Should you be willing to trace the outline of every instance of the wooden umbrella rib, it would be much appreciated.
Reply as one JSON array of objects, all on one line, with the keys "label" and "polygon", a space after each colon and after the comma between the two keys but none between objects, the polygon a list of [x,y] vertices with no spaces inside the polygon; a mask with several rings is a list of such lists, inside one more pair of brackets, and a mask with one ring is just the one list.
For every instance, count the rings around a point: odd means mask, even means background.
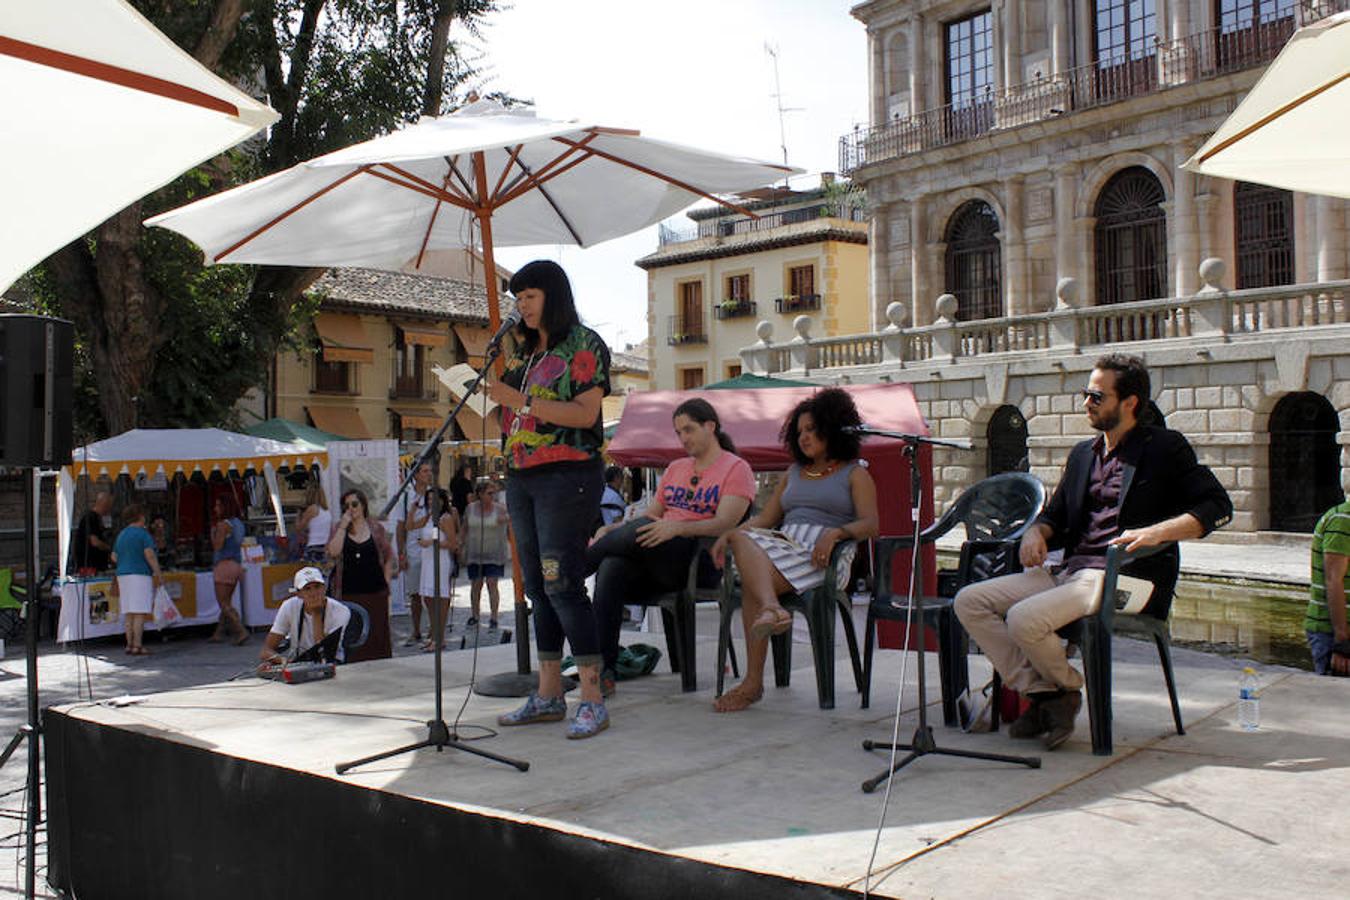
[{"label": "wooden umbrella rib", "polygon": [[459,169],[458,165],[459,155],[443,157],[448,167],[448,171],[458,180],[462,195],[473,203],[477,193],[469,181]]},{"label": "wooden umbrella rib", "polygon": [[[585,148],[593,155],[661,180],[754,219],[760,217],[742,206],[728,202],[678,179],[669,176],[647,167],[594,147]],[[554,140],[573,147],[577,142],[561,137],[555,137]]]},{"label": "wooden umbrella rib", "polygon": [[492,191],[490,196],[494,198],[500,194],[503,185],[511,171],[512,166],[518,163],[519,156],[523,149],[524,144],[517,144],[509,153],[499,178]]},{"label": "wooden umbrella rib", "polygon": [[[569,149],[560,154],[532,173],[537,178],[542,178],[553,169],[578,152],[584,151],[588,143],[596,138],[596,134],[591,134],[579,142],[570,142]],[[514,198],[517,193],[516,189],[520,179],[516,179],[508,188],[506,192]],[[507,199],[500,202],[509,202]]]},{"label": "wooden umbrella rib", "polygon": [[1350,78],[1350,70],[1313,90],[1306,93],[1273,111],[1219,144],[1202,155],[1198,161],[1202,164],[1217,154],[1319,95]]},{"label": "wooden umbrella rib", "polygon": [[[435,203],[415,261],[414,268],[420,270],[439,211],[440,206],[443,201],[438,197]],[[443,189],[448,186],[450,175],[447,171],[444,181]]]},{"label": "wooden umbrella rib", "polygon": [[414,182],[410,183],[378,169],[371,168],[366,172],[371,176],[382,179],[402,188],[467,209],[472,209],[472,205],[451,194],[442,192],[433,185],[425,185]]},{"label": "wooden umbrella rib", "polygon": [[369,166],[363,166],[346,173],[328,185],[297,203],[264,224],[213,257],[213,262],[219,263],[226,257],[298,211],[357,175],[367,170]]},{"label": "wooden umbrella rib", "polygon": [[208,93],[157,77],[3,36],[0,36],[0,53],[37,64],[98,80],[236,117],[240,114],[236,105]]},{"label": "wooden umbrella rib", "polygon": [[560,176],[591,157],[591,153],[585,153],[564,166],[553,170],[545,175],[527,172],[523,180],[506,195],[496,201],[496,206],[502,206],[533,190],[542,190],[542,186],[553,179]]},{"label": "wooden umbrella rib", "polygon": [[449,185],[450,174],[448,171],[441,187],[406,170],[390,163],[380,163],[379,167],[394,173],[411,183],[409,187],[415,186],[432,193],[438,198],[452,203],[456,198],[467,204],[473,204],[473,198],[457,192],[453,187]]}]

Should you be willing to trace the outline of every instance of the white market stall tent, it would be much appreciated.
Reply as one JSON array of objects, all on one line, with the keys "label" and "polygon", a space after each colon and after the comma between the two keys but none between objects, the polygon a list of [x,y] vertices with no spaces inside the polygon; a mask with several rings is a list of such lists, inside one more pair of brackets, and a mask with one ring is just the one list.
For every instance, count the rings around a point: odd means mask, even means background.
[{"label": "white market stall tent", "polygon": [[[133,479],[162,477],[171,480],[179,473],[189,478],[198,473],[209,478],[213,473],[243,475],[251,470],[264,478],[279,536],[286,534],[277,473],[279,469],[328,468],[328,454],[325,450],[217,429],[137,429],[75,450],[72,463],[60,470],[57,487],[57,513],[59,537],[59,574],[62,584],[75,585],[75,580],[66,577],[75,517],[76,486],[80,477],[95,482],[103,478],[115,480],[123,474]],[[90,615],[83,605],[98,606],[92,598],[98,585],[85,585],[76,590],[80,606],[68,617],[63,589],[62,625],[58,627],[59,640],[98,636],[120,630],[116,622],[95,622],[95,628],[89,628]],[[276,580],[285,574],[286,566],[246,567],[245,593],[253,582],[259,596],[243,604],[246,625],[266,624],[265,579]],[[211,596],[210,573],[165,573],[180,581],[200,580],[203,584],[182,586],[201,598],[200,615],[185,617],[185,622],[212,620],[219,611]]]}]

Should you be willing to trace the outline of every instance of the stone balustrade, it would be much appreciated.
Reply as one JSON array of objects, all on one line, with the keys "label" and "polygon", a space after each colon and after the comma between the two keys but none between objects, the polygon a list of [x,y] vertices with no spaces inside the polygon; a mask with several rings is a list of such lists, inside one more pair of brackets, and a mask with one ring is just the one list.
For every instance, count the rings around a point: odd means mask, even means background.
[{"label": "stone balustrade", "polygon": [[1243,290],[1226,290],[1222,285],[1225,268],[1221,260],[1208,258],[1199,266],[1203,287],[1192,296],[1100,306],[1082,306],[1074,280],[1066,277],[1058,286],[1053,310],[995,319],[956,321],[957,298],[945,293],[935,302],[936,323],[907,329],[908,311],[897,301],[886,309],[887,326],[877,332],[820,338],[810,335],[814,324],[810,316],[800,315],[793,322],[794,336],[786,343],[774,343],[772,322],[761,321],[756,329],[761,341],[740,351],[745,371],[757,374],[784,374],[797,377],[847,375],[854,381],[859,369],[891,369],[947,363],[976,363],[983,359],[1011,360],[1049,351],[1073,354],[1114,345],[1145,342],[1220,343],[1243,340],[1281,330],[1350,325],[1350,280]]}]

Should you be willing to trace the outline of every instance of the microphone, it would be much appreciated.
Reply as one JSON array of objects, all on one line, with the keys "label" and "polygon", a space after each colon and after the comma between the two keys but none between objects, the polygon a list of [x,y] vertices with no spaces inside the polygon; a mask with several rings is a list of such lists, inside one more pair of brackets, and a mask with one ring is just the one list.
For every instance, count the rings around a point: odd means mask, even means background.
[{"label": "microphone", "polygon": [[512,309],[502,320],[500,327],[487,344],[488,349],[499,346],[504,337],[513,329],[522,322],[522,318],[520,312],[513,305]]}]

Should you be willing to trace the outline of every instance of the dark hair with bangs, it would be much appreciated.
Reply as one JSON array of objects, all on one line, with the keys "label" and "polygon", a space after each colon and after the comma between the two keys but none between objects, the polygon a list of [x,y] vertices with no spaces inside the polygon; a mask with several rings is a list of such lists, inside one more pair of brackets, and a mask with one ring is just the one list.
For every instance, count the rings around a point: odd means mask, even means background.
[{"label": "dark hair with bangs", "polygon": [[731,438],[723,431],[720,419],[714,407],[707,401],[701,398],[692,398],[683,402],[677,407],[672,415],[672,420],[682,414],[698,424],[713,423],[715,427],[714,435],[720,447],[727,452],[736,453],[735,445]]},{"label": "dark hair with bangs", "polygon": [[863,424],[851,395],[839,388],[827,388],[798,403],[784,422],[780,434],[780,439],[796,462],[804,466],[812,461],[801,450],[798,441],[799,435],[798,420],[803,413],[811,413],[817,434],[826,442],[828,458],[841,462],[855,460],[860,456],[861,436],[843,431],[845,427]]},{"label": "dark hair with bangs", "polygon": [[[517,294],[526,289],[537,289],[543,292],[545,300],[540,323],[548,336],[549,349],[555,347],[565,339],[575,326],[581,324],[569,279],[560,265],[550,260],[535,260],[525,265],[512,276],[509,286],[510,293]],[[523,336],[524,351],[531,353],[538,349],[539,339],[539,329],[529,328],[522,323],[517,328]]]}]

